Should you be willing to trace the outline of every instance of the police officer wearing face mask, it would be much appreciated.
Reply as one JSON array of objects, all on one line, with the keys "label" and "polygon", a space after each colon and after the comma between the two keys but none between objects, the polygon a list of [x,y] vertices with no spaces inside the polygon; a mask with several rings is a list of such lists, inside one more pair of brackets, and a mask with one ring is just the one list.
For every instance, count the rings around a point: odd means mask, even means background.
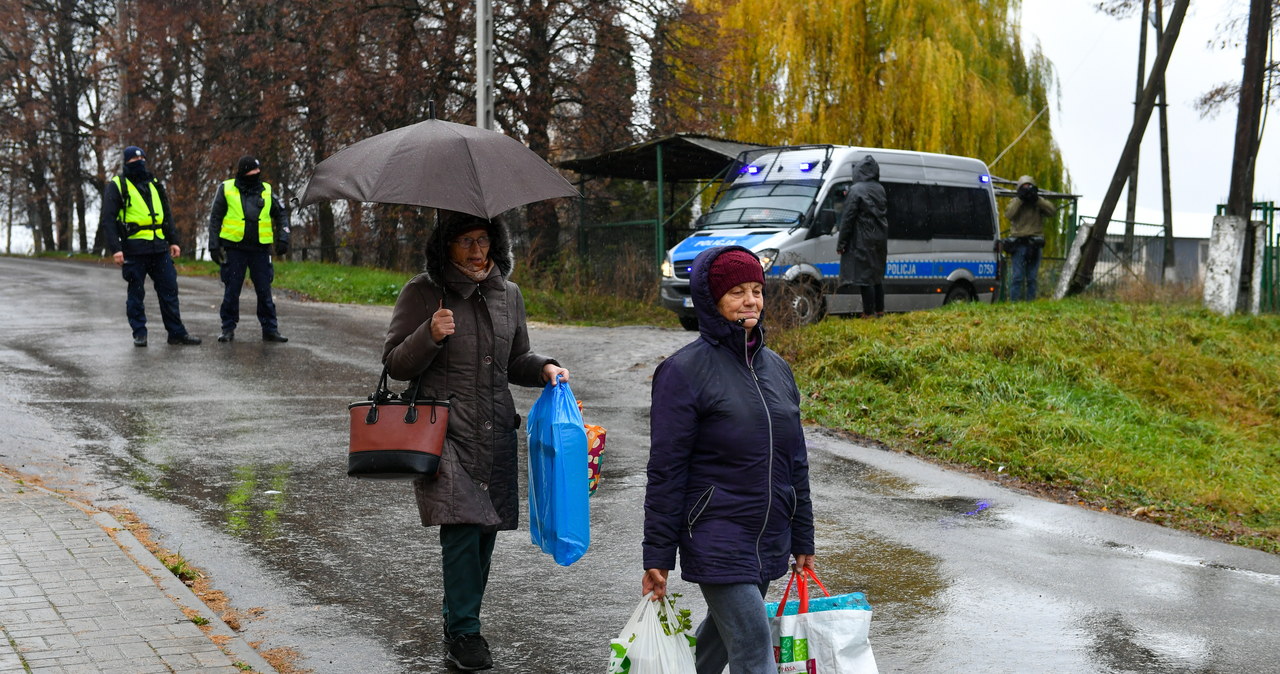
[{"label": "police officer wearing face mask", "polygon": [[256,158],[247,155],[239,158],[235,177],[220,184],[215,193],[210,216],[209,247],[211,256],[221,267],[221,277],[224,284],[224,296],[220,311],[222,327],[218,342],[232,342],[239,317],[239,299],[247,270],[252,279],[257,298],[257,315],[262,331],[262,340],[270,342],[288,342],[287,338],[279,334],[276,311],[271,292],[274,271],[271,258],[272,245],[278,255],[287,255],[290,235],[289,215],[268,183],[262,180],[260,164]]},{"label": "police officer wearing face mask", "polygon": [[174,345],[198,345],[202,341],[197,337],[189,335],[180,318],[176,269],[172,260],[181,254],[172,222],[170,208],[164,188],[147,169],[145,154],[138,146],[125,147],[123,174],[109,180],[104,189],[100,223],[107,249],[128,284],[126,309],[135,347],[147,347],[147,331],[144,304],[146,277],[150,277],[157,295],[163,323],[168,335],[168,343]]}]

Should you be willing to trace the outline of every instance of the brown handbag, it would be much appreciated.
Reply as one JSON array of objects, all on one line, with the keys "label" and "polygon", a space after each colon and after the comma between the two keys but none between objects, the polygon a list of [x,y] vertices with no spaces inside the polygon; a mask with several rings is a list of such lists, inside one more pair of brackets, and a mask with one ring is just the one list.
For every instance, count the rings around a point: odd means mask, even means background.
[{"label": "brown handbag", "polygon": [[350,418],[350,435],[347,474],[352,477],[370,479],[411,479],[434,475],[438,469],[447,427],[450,404],[448,400],[418,399],[421,378],[415,379],[403,393],[397,394],[388,388],[388,374],[384,367],[376,391],[365,400],[352,403],[348,406]]}]

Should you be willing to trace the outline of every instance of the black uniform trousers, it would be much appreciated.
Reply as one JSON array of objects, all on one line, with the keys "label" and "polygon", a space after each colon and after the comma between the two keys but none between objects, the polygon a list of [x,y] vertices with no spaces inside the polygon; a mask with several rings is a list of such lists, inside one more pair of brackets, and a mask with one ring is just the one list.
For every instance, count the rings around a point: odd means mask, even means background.
[{"label": "black uniform trousers", "polygon": [[133,254],[126,253],[122,267],[122,275],[127,283],[126,315],[134,336],[146,338],[147,333],[144,303],[146,277],[151,277],[156,293],[164,326],[169,336],[174,338],[185,336],[187,332],[180,318],[178,295],[177,274],[169,251],[155,253]]},{"label": "black uniform trousers", "polygon": [[239,301],[247,270],[252,280],[257,299],[257,316],[264,335],[278,332],[276,309],[272,298],[271,287],[274,277],[274,271],[269,250],[265,248],[257,251],[227,247],[226,260],[221,269],[221,279],[224,284],[224,296],[220,311],[221,324],[223,332],[234,331],[240,318]]}]

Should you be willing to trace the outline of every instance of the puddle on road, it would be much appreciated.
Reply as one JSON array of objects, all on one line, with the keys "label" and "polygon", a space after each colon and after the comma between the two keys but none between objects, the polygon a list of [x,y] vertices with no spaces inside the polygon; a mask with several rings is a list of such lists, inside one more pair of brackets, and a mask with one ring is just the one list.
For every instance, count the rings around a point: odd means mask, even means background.
[{"label": "puddle on road", "polygon": [[1099,665],[1106,671],[1132,672],[1136,674],[1201,673],[1216,671],[1210,664],[1211,646],[1198,635],[1150,634],[1137,629],[1118,613],[1105,613],[1086,616],[1082,622],[1083,631],[1090,637],[1093,647],[1092,651]]},{"label": "puddle on road", "polygon": [[913,624],[940,611],[939,596],[949,585],[941,572],[939,559],[927,553],[888,541],[873,539],[857,533],[842,532],[840,523],[819,520],[817,524],[818,540],[817,570],[828,590],[834,594],[857,591],[865,593],[874,610],[877,627],[888,626],[889,633],[914,629]]}]

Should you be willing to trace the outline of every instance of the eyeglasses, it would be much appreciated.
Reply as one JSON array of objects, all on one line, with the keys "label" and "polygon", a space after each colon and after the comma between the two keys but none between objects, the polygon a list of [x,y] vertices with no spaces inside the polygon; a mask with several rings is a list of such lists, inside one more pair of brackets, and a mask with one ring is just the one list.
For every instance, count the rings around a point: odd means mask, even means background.
[{"label": "eyeglasses", "polygon": [[456,246],[467,249],[477,245],[481,248],[488,248],[490,245],[490,238],[486,236],[477,238],[461,237],[454,240],[451,243]]}]

